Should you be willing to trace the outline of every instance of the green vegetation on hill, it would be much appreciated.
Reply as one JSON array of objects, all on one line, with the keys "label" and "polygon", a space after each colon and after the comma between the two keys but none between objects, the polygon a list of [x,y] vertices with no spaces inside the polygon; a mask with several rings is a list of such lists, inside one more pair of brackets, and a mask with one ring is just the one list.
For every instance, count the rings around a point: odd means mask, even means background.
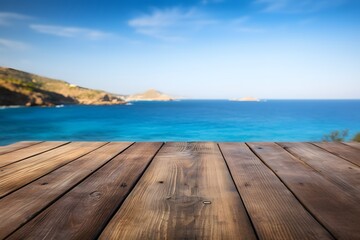
[{"label": "green vegetation on hill", "polygon": [[[333,131],[329,134],[325,134],[323,138],[323,141],[328,142],[342,142],[346,141],[347,138],[349,134],[349,130],[341,130],[343,131],[335,130],[337,131]],[[350,141],[360,142],[360,133],[357,133]]]},{"label": "green vegetation on hill", "polygon": [[360,133],[357,133],[353,138],[352,140],[356,142],[360,142]]},{"label": "green vegetation on hill", "polygon": [[324,135],[323,140],[323,141],[330,142],[340,142],[345,141],[345,140],[348,135],[349,131],[347,130],[340,131],[336,130],[337,131],[333,131],[329,134]]},{"label": "green vegetation on hill", "polygon": [[124,102],[121,96],[120,96],[102,91],[85,88],[74,85],[64,81],[47,78],[14,69],[8,68],[0,67],[0,106],[22,105],[29,106],[50,106],[62,104],[83,104],[94,105],[117,104],[123,104]]}]

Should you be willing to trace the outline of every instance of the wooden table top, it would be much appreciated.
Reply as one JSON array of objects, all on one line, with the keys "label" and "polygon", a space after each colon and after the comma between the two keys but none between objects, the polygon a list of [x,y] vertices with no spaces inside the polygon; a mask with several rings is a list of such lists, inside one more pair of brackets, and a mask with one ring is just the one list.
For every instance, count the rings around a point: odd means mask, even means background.
[{"label": "wooden table top", "polygon": [[0,147],[0,239],[170,239],[360,239],[360,143],[341,143],[337,142],[299,143],[250,142],[246,143],[180,142],[20,142]]}]

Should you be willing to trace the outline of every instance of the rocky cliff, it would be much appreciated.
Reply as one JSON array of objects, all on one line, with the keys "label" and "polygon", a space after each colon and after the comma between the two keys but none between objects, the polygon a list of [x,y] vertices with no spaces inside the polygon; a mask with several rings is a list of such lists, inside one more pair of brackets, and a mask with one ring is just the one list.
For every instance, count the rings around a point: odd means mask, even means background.
[{"label": "rocky cliff", "polygon": [[122,96],[117,95],[98,90],[89,89],[77,86],[64,81],[52,79],[17,70],[10,68],[0,67],[0,106],[24,105],[25,106],[51,106],[65,104],[78,104],[97,105],[120,104],[125,103]]}]

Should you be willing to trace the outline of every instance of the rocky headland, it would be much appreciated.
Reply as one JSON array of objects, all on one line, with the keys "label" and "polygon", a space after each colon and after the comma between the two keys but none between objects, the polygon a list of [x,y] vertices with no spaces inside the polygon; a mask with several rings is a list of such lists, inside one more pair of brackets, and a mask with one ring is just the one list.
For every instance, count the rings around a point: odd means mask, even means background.
[{"label": "rocky headland", "polygon": [[123,96],[109,93],[104,91],[91,89],[78,86],[64,81],[52,79],[10,68],[0,67],[0,106],[49,106],[75,104],[94,105],[103,105],[122,104],[126,103]]}]

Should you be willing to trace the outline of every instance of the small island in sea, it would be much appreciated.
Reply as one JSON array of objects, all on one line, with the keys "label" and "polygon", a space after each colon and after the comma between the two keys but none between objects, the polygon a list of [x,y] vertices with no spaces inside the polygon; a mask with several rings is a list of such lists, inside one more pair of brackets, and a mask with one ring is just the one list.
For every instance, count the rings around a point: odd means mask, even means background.
[{"label": "small island in sea", "polygon": [[233,98],[229,100],[232,101],[237,101],[252,102],[259,102],[260,100],[260,99],[253,97],[245,97],[241,98]]},{"label": "small island in sea", "polygon": [[172,101],[176,99],[168,95],[154,89],[151,89],[147,91],[142,93],[132,95],[125,97],[125,100],[128,101]]}]

